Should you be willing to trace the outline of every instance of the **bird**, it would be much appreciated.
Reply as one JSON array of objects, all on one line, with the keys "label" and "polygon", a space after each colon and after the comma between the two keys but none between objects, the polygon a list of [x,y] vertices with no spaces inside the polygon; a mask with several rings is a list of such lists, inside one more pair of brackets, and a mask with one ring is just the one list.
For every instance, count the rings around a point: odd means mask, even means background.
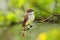
[{"label": "bird", "polygon": [[[27,13],[24,17],[23,23],[22,26],[22,38],[25,38],[26,34],[26,31],[30,29],[32,26],[31,24],[33,23],[35,18],[34,14],[34,10],[33,9],[29,9],[28,8]],[[28,26],[29,26],[29,27],[28,28]]]}]

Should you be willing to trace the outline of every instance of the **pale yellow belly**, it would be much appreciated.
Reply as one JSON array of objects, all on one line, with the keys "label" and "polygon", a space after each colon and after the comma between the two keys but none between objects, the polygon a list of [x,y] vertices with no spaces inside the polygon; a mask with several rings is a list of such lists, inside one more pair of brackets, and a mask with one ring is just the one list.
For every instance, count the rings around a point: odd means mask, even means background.
[{"label": "pale yellow belly", "polygon": [[26,23],[26,25],[29,25],[33,23],[34,21],[34,16],[30,18],[29,18]]},{"label": "pale yellow belly", "polygon": [[34,20],[28,20],[26,23],[26,25],[32,24]]}]

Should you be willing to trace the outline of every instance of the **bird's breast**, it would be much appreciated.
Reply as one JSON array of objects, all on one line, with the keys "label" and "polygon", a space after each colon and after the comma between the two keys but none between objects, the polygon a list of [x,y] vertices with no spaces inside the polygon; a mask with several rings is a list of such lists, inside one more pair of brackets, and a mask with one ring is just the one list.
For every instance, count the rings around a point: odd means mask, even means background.
[{"label": "bird's breast", "polygon": [[28,18],[28,20],[34,20],[35,16],[34,18],[34,15],[29,15]]},{"label": "bird's breast", "polygon": [[33,23],[35,17],[33,16],[35,15],[30,15],[29,14],[28,19],[26,23],[26,25]]}]

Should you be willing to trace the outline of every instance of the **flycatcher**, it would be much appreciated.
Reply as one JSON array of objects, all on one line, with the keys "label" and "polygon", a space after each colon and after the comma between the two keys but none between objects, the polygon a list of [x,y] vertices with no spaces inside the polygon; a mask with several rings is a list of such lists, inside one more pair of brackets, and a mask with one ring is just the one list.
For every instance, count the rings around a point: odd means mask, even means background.
[{"label": "flycatcher", "polygon": [[[22,37],[24,38],[26,35],[26,31],[30,29],[32,26],[31,24],[34,22],[34,18],[35,18],[34,14],[34,10],[30,9],[29,10],[28,8],[27,13],[24,17],[24,20],[22,26]],[[29,27],[28,28],[28,26],[29,26]]]}]

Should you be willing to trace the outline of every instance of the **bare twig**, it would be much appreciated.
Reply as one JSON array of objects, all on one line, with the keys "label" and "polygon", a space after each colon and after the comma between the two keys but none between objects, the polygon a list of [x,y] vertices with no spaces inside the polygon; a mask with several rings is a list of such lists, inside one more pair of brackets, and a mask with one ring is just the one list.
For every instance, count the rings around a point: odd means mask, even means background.
[{"label": "bare twig", "polygon": [[25,12],[25,9],[23,3],[22,6],[23,7],[19,8]]}]

